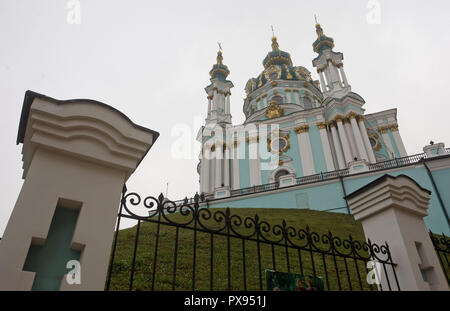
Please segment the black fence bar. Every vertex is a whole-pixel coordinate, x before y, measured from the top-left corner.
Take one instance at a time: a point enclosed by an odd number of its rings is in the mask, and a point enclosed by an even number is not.
[[[429,234],[434,247],[436,252],[442,268],[447,280],[447,281],[450,286],[450,266],[449,262],[450,250],[450,237],[447,236],[442,233],[441,235],[436,234],[429,230]]]

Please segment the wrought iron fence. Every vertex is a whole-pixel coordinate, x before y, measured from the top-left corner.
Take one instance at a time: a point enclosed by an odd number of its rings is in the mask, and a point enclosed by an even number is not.
[[[181,206],[171,201],[166,200],[162,194],[158,198],[150,196],[143,198],[137,193],[127,193],[124,186],[112,251],[106,286],[106,290],[179,290],[267,290],[263,274],[266,269],[323,278],[325,290],[400,290],[388,244],[380,245],[354,240],[351,235],[344,239],[334,235],[329,231],[323,235],[313,231],[308,227],[299,230],[288,225],[284,220],[279,224],[272,224],[256,215],[252,217],[242,217],[232,213],[231,209],[212,209],[200,207],[202,196],[196,195],[191,204],[186,198]],[[368,262],[377,262],[379,267],[378,271],[386,281],[381,285],[371,285],[367,282]],[[120,233],[126,235],[123,245],[118,243],[120,222],[123,218],[136,220],[135,233],[129,231]],[[122,258],[115,257],[120,246]],[[139,277],[139,287],[134,283]]]
[[[450,250],[450,238],[443,234],[441,235],[434,234],[432,231],[429,232],[431,240],[433,244],[443,270],[449,284],[450,286],[450,266],[449,262]]]

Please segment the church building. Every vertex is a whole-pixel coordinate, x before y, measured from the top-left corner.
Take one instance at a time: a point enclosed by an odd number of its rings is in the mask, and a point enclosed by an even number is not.
[[[365,115],[365,102],[362,96],[353,91],[344,70],[343,53],[334,51],[334,39],[325,35],[320,24],[316,24],[317,40],[312,44],[317,57],[311,61],[320,79],[315,80],[308,68],[294,65],[289,53],[281,50],[277,38],[272,36],[271,50],[263,60],[263,70],[257,77],[249,79],[245,87],[246,94],[243,109],[246,118],[243,124],[233,126],[230,111],[231,81],[227,80],[230,70],[224,63],[222,51],[218,51],[217,62],[210,71],[211,83],[205,89],[208,101],[206,122],[199,131],[197,138],[202,144],[198,169],[200,180],[200,190],[213,207],[301,208],[350,213],[345,196],[385,174],[396,176],[400,174],[407,175],[432,192],[429,214],[425,221],[430,230],[449,234],[448,206],[450,202],[450,194],[445,190],[450,181],[450,155],[443,143],[426,145],[423,154],[408,156],[400,134],[396,108]]]

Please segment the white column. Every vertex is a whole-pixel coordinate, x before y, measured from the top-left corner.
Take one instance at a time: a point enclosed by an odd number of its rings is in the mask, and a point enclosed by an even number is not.
[[[262,100],[263,106],[263,108],[267,107],[268,103],[267,105],[267,96],[264,96]]]
[[[339,67],[339,70],[342,77],[344,83],[344,87],[347,87],[349,85],[347,79],[347,78],[343,69],[342,63]]]
[[[327,123],[323,122],[317,124],[321,138],[322,146],[326,163],[328,172],[329,171],[334,171],[335,169],[332,154],[328,137],[328,134],[326,128],[326,124]]]
[[[210,161],[208,158],[206,153],[209,152],[204,150],[203,153],[201,161],[201,187],[201,192],[208,193],[209,191],[209,187],[210,179],[209,181],[210,171],[209,173],[210,165]]]
[[[370,160],[367,154],[363,140],[361,135],[360,130],[356,121],[356,115],[349,116],[354,136],[356,136],[355,137],[357,148],[362,159],[367,160],[365,161],[370,161]]]
[[[233,178],[232,189],[240,189],[240,177],[239,172],[240,174],[239,167],[239,155],[238,148],[239,144],[236,140],[236,142],[233,142],[233,156],[232,160]]]
[[[211,114],[211,97],[208,96],[208,110],[207,114],[209,118]]]
[[[333,122],[330,123],[330,127],[331,129],[333,142],[338,163],[339,167],[339,169],[344,169],[347,167],[346,166],[342,149],[340,143],[336,127],[336,124]]]
[[[223,147],[221,142],[217,143],[216,142],[215,151],[215,181],[214,190],[218,188],[222,187],[222,181],[223,183],[222,174],[223,152]]]
[[[355,157],[356,157],[359,159],[361,158],[359,153],[356,147],[355,138],[353,134],[352,128],[350,124],[350,122],[346,117],[343,121],[344,126],[348,141],[350,146],[352,162]]]
[[[259,147],[258,140],[259,140],[256,136],[254,137],[250,137],[248,141],[249,143],[249,158],[250,180],[250,185],[252,186],[257,185],[261,185],[262,181],[261,180],[261,172],[259,154]]]
[[[392,125],[390,128],[395,142],[400,154],[400,157],[406,157],[407,155],[407,153],[404,145],[398,130],[398,125]]]
[[[303,176],[315,175],[315,170],[313,158],[309,136],[309,127],[310,126],[306,125],[295,128],[295,132],[297,133],[298,142],[300,151],[300,154],[303,171]]]
[[[423,218],[428,216],[427,209],[429,208],[430,192],[422,188],[413,180],[403,175],[395,177],[385,175],[346,197],[355,220],[361,221],[365,236],[379,246],[388,244],[389,250],[392,260],[396,265],[394,269],[401,291],[448,291],[449,287],[444,273],[424,222]],[[398,290],[392,266],[380,264],[378,273],[383,290],[389,290],[389,284],[393,290]],[[379,252],[379,258],[386,259],[386,255]],[[386,274],[390,280],[388,285]]]
[[[387,149],[387,152],[390,158],[391,159],[395,158],[395,154],[394,149],[392,145],[392,143],[388,134],[388,127],[383,127],[379,128],[379,130],[382,135],[383,140]]]
[[[231,150],[230,151],[230,146],[226,146],[225,148],[224,155],[224,171],[223,175],[224,185],[225,187],[229,187],[230,185],[230,157],[229,153]]]
[[[370,142],[365,125],[362,117],[359,117],[358,119],[359,129],[360,127],[360,132],[362,136],[365,145],[366,151],[367,155],[368,153],[369,161],[372,163],[376,163],[376,159],[374,155],[373,149]]]
[[[325,92],[327,91],[327,87],[326,83],[324,79],[324,75],[323,71],[320,71],[319,74],[320,82],[322,87],[322,91]]]
[[[226,114],[230,114],[230,96],[229,93],[226,97]]]
[[[324,68],[324,73],[326,78],[327,84],[327,86],[328,90],[332,90],[333,88],[333,86],[332,81],[328,70],[328,66],[327,68]]]
[[[342,118],[336,118],[336,122],[338,129],[339,136],[341,141],[345,160],[345,165],[346,167],[348,163],[353,161],[349,144],[344,127],[342,123]]]
[[[299,93],[298,90],[294,90],[293,94],[295,102],[297,105],[300,105],[299,97]]]

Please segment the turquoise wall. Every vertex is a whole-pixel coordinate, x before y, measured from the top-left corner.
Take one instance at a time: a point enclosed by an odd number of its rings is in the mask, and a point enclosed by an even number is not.
[[[400,154],[399,150],[397,146],[392,133],[390,129],[388,131],[388,135],[394,150],[393,150],[395,154],[396,157],[399,158],[401,157]]]
[[[317,126],[311,126],[309,129],[309,136],[311,145],[314,164],[316,173],[324,172],[328,172],[327,168],[323,150],[322,143],[319,130]]]
[[[309,188],[301,189],[294,189],[284,192],[275,194],[267,192],[255,197],[251,198],[244,196],[228,202],[211,204],[211,207],[260,208],[309,208],[315,210],[324,211],[334,209],[338,212],[347,213],[346,205],[340,182],[338,180],[328,184],[313,184]],[[429,216],[424,218],[427,227],[433,231],[450,235],[450,229],[446,221],[443,211],[431,182],[425,169],[423,166],[415,168],[407,168],[394,172],[387,173],[393,177],[403,174],[412,178],[422,187],[432,192],[428,212]],[[447,206],[447,213],[449,214],[448,207],[450,204],[450,191],[446,191],[447,185],[450,185],[450,169],[443,169],[445,170],[433,171],[432,173],[445,205]],[[361,175],[357,178],[344,180],[347,195],[376,179],[386,174],[386,172],[382,172],[372,176]]]
[[[240,188],[245,188],[250,187],[250,177],[249,156],[249,150],[248,143],[244,142],[245,154],[245,158],[243,159],[239,159],[239,176]]]

